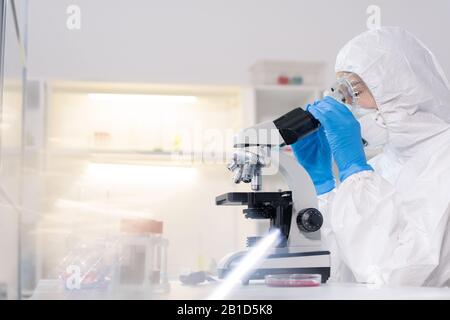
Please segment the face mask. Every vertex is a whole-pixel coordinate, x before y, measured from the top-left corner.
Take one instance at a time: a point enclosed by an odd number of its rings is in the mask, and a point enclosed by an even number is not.
[[[362,136],[367,142],[366,149],[376,151],[381,151],[382,147],[388,142],[388,131],[381,115],[378,110],[374,109],[366,109],[373,111],[360,117],[358,120],[361,126],[361,132]]]
[[[378,111],[375,109],[364,108],[356,104],[351,104],[353,105],[346,104],[346,105],[350,111],[351,111],[355,118],[359,120],[361,118],[367,115],[376,113]]]

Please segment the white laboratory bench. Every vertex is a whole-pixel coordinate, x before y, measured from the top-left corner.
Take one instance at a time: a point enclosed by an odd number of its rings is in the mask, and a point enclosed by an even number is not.
[[[226,297],[227,301],[233,299],[240,300],[244,299],[253,300],[275,300],[279,299],[302,300],[344,300],[353,299],[360,300],[371,299],[375,300],[384,299],[399,299],[403,300],[412,299],[423,299],[450,300],[450,288],[414,287],[378,287],[361,284],[355,284],[331,283],[323,284],[319,287],[291,288],[278,288],[265,286],[264,283],[251,283],[247,286],[239,286]],[[174,299],[178,300],[207,299],[214,291],[217,287],[219,283],[207,283],[195,286],[185,286],[180,283],[175,281],[170,283],[170,288],[169,292],[157,294],[135,294],[125,293],[119,294],[118,292],[91,290],[74,290],[70,291],[65,289],[59,280],[41,280],[38,285],[31,298],[36,300],[47,299]]]

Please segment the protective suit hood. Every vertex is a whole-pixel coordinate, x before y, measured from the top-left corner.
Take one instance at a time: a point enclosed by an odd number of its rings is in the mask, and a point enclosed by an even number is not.
[[[423,152],[428,146],[448,142],[450,137],[450,86],[440,66],[431,51],[409,32],[397,27],[384,27],[365,32],[351,40],[342,48],[338,54],[335,67],[336,72],[346,71],[355,73],[361,77],[371,91],[388,130],[388,141],[385,148],[401,161],[407,160],[419,152]]]
[[[365,32],[352,40],[340,51],[336,64],[336,71],[354,72],[362,78],[371,91],[387,129],[387,143],[380,154],[374,158],[374,171],[366,170],[351,175],[336,188],[319,197],[319,208],[324,216],[324,224],[322,228],[322,238],[331,253],[331,278],[338,281],[413,286],[442,286],[450,284],[450,142],[450,91],[447,80],[432,53],[413,36],[402,29],[389,27]]]

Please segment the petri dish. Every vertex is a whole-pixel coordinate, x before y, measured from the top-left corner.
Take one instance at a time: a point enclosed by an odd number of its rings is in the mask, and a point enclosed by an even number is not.
[[[265,275],[265,285],[272,287],[315,287],[320,286],[321,282],[321,274],[278,274],[274,275]]]

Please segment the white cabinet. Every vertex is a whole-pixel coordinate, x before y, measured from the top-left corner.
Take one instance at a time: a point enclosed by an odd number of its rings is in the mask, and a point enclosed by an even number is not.
[[[244,121],[246,125],[250,125],[266,121],[273,120],[297,107],[304,107],[309,104],[322,97],[322,92],[324,88],[324,76],[325,64],[321,62],[293,61],[266,61],[257,61],[250,69],[251,77],[253,85],[245,90]],[[286,84],[279,84],[280,80],[289,82]]]

